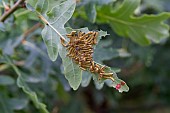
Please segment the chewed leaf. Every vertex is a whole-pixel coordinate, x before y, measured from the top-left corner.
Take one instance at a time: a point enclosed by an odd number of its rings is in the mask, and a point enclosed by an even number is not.
[[[113,73],[113,77],[111,77],[115,80],[113,81],[110,79],[104,79],[98,80],[98,84],[99,83],[105,82],[109,87],[113,87],[119,91],[120,92],[128,92],[129,90],[129,88],[125,82],[117,77],[117,75],[113,70],[112,71],[110,67],[106,66],[105,71],[109,73]]]
[[[115,78],[115,82],[114,82],[110,80],[109,79],[105,80],[105,82],[109,87],[113,87],[117,90],[122,93],[123,92],[128,92],[129,90],[129,88],[126,83],[122,80],[118,78]]]
[[[67,35],[70,40],[69,42],[68,40],[69,45],[63,45],[60,50],[60,55],[62,58],[65,69],[66,70],[69,70],[69,71],[65,71],[70,73],[67,74],[70,74],[68,77],[66,73],[65,73],[68,80],[72,88],[74,84],[75,86],[75,82],[71,76],[73,77],[76,76],[72,73],[72,69],[74,73],[74,68],[70,66],[70,70],[69,69],[67,69],[68,65],[67,67],[68,64],[73,64],[76,69],[78,68],[84,70],[83,73],[83,80],[82,82],[78,80],[77,81],[76,85],[79,85],[79,82],[81,82],[82,86],[85,87],[88,85],[91,79],[91,75],[93,79],[96,87],[97,89],[101,89],[103,86],[106,79],[108,79],[112,80],[112,83],[110,83],[110,86],[115,88],[121,92],[125,91],[126,92],[128,91],[128,87],[126,84],[126,83],[119,79],[118,78],[116,73],[108,67],[97,63],[93,61],[93,53],[92,49],[94,49],[96,44],[99,42],[102,36],[106,36],[107,34],[108,33],[101,30],[97,32],[98,34],[98,36],[94,35],[91,35],[96,33],[96,31],[89,31],[87,28],[75,29],[68,28],[66,29],[68,33]],[[96,43],[93,43],[93,42],[97,37]],[[87,52],[87,47],[88,49],[90,45],[90,50],[89,48]],[[78,77],[79,77],[79,75],[75,75]],[[77,61],[76,62],[76,63],[73,62]],[[67,52],[66,50],[67,47]],[[91,51],[90,53],[88,52]],[[82,45],[83,43],[83,47]],[[62,55],[61,53],[62,51]],[[85,63],[85,67],[84,65]]]
[[[101,38],[106,36],[110,34],[106,34],[108,33],[105,31],[100,30],[99,32],[98,30],[99,34],[97,38],[97,44],[101,39]]]
[[[85,33],[89,32],[89,29],[86,27],[78,29],[73,29],[69,27],[66,28],[67,33],[71,33],[71,31],[75,31],[79,32],[80,31]],[[110,34],[106,34],[108,33],[105,31],[100,30],[100,31],[97,32],[99,33],[97,39],[97,44],[101,39],[101,38],[106,36]],[[97,31],[97,30],[96,29],[96,31]]]
[[[96,89],[100,90],[101,89],[103,88],[104,84],[103,80],[99,80],[99,75],[97,74],[92,74],[92,75]]]

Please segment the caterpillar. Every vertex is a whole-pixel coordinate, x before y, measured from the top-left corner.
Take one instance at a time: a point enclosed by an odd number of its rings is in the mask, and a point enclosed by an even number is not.
[[[97,74],[99,75],[98,79],[100,80],[101,78],[110,79],[114,82],[113,73],[109,73],[105,72],[105,70],[106,66],[102,66],[98,64],[93,61],[93,47],[96,43],[97,45],[97,38],[99,34],[97,31],[90,31],[87,33],[82,32],[80,31],[78,32],[74,31],[70,32],[72,33],[65,35],[70,39],[69,42],[67,44],[64,42],[66,41],[61,38],[60,37],[61,43],[65,48],[66,46],[67,52],[68,50],[67,56],[73,59],[74,62],[79,65],[80,68],[85,71],[90,71],[92,73]]]

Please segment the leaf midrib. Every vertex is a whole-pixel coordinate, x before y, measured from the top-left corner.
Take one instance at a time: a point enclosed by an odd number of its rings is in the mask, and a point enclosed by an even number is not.
[[[103,18],[107,18],[106,19],[114,21],[118,23],[124,24],[128,26],[132,26],[146,28],[148,26],[145,25],[137,24],[130,22],[120,20],[113,17],[111,17],[102,13],[99,13],[97,14]]]
[[[73,64],[73,60],[71,60],[71,64],[73,68],[74,77],[74,81],[76,81],[76,79],[75,76],[76,78],[75,69]]]
[[[71,9],[72,7],[74,4],[74,3],[64,11],[55,21],[50,23],[52,25],[58,21],[61,17],[63,17],[64,14],[68,11],[69,11],[70,7]],[[54,8],[55,8],[55,7],[54,6]]]
[[[73,72],[73,77],[75,82],[76,80],[75,76],[76,77],[75,69],[73,63],[73,61],[74,60],[70,59],[71,61],[69,65],[68,63],[67,67],[68,69],[70,64],[71,66],[73,70],[72,69]],[[68,74],[67,75],[69,76],[69,72],[67,72]],[[66,58],[66,57],[65,56],[65,58]]]
[[[102,13],[98,13],[99,16],[102,16],[102,18],[105,18],[109,20],[114,21],[121,24],[124,24],[129,27],[129,26],[142,28],[145,29],[146,29],[146,28],[158,33],[160,34],[162,33],[157,32],[155,28],[154,27],[150,27],[146,25],[136,24],[131,22],[125,21],[120,20],[113,17],[111,17]]]

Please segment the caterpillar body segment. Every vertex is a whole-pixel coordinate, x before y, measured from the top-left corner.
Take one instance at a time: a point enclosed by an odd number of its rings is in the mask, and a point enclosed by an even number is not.
[[[100,80],[101,78],[110,79],[114,82],[113,73],[107,73],[105,70],[106,67],[98,64],[93,61],[93,47],[96,43],[97,45],[97,38],[99,34],[97,31],[90,31],[87,33],[81,32],[83,31],[75,32],[77,31],[72,31],[71,33],[66,35],[70,40],[66,45],[65,41],[61,38],[61,44],[65,47],[66,47],[68,52],[67,55],[68,56],[73,59],[74,62],[79,65],[80,68],[85,71],[89,70],[92,73],[97,74],[99,75],[98,79]]]

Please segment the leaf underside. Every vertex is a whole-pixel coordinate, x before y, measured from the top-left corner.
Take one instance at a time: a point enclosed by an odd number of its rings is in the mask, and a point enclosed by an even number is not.
[[[76,6],[75,0],[68,0],[58,5],[57,3],[49,12],[49,8],[48,7],[39,7],[42,6],[42,1],[40,5],[37,5],[37,11],[47,20],[49,24],[54,27],[56,31],[59,31],[56,33],[49,25],[45,25],[44,29],[42,31],[42,37],[46,45],[48,54],[51,60],[54,61],[57,59],[58,53],[58,45],[60,42],[59,38],[60,40],[60,35],[62,35],[65,35],[66,33],[64,26],[66,22],[70,19],[75,9],[75,4]],[[48,2],[49,1],[45,0],[44,3],[47,6]],[[61,34],[59,35],[59,34],[57,33],[59,33]],[[38,0],[40,1],[42,0]]]
[[[47,20],[50,25],[45,25],[45,26],[42,32],[42,36],[47,48],[47,51],[49,56],[52,61],[55,61],[58,55],[58,51],[62,59],[64,68],[64,72],[65,76],[69,83],[71,87],[75,90],[78,88],[82,81],[82,71],[77,64],[75,64],[73,60],[66,55],[68,53],[65,47],[63,47],[60,43],[60,35],[66,36],[65,35],[68,33],[64,27],[64,25],[71,17],[74,11],[76,3],[75,4],[75,0],[68,0],[60,4],[53,7],[54,8],[50,8],[47,6],[50,6],[47,0],[42,0],[44,1],[38,0],[37,4],[35,5],[36,7],[36,12],[37,12]],[[98,75],[96,74],[92,74],[94,80],[98,87],[100,85],[99,89],[100,87],[101,89],[103,85],[105,80],[98,80]],[[99,33],[97,40],[98,43],[102,36],[106,36],[107,34],[107,33],[102,31],[98,31]],[[89,31],[87,28],[82,28],[84,29],[78,29],[86,33]],[[121,89],[119,90],[120,92],[124,91],[128,91],[128,87],[124,90]],[[119,80],[115,74],[116,79],[114,80]],[[113,82],[112,87],[115,87],[114,83]],[[46,7],[42,7],[45,5],[46,3]],[[121,81],[117,82],[118,83]]]
[[[106,82],[106,80],[107,79],[104,79],[98,80],[99,76],[98,74],[95,74],[88,71],[84,71],[83,70],[82,75],[77,75],[82,77],[82,82],[79,78],[80,82],[79,80],[76,84],[78,84],[75,86],[79,86],[81,82],[81,84],[84,88],[85,87],[88,85],[91,79],[91,77],[93,78],[95,85],[97,89],[101,89],[103,86],[105,82],[107,83],[108,86],[113,87],[115,88],[117,84],[121,84],[120,83],[125,81],[120,80],[117,76],[115,72],[108,67],[106,65],[107,69],[106,67],[106,72],[113,73],[114,73],[113,79],[114,77],[115,81],[115,82],[110,81],[111,82]],[[67,68],[69,64],[71,63],[69,62],[73,62],[75,65],[78,71],[78,69],[80,70],[79,66],[77,65],[79,64],[75,64],[74,61],[72,61],[72,59],[65,55],[69,52],[64,49],[63,51],[63,48],[65,47],[60,47],[62,48],[61,50],[62,52],[65,51],[65,54],[60,55],[62,54],[59,55],[63,58],[64,58],[63,61],[63,63],[64,61],[63,65],[66,65],[63,67],[66,67]],[[70,33],[72,31],[81,31],[86,33],[89,32],[88,28],[74,29],[76,30],[70,29],[72,28],[67,28],[67,32]],[[97,32],[99,32],[99,36],[97,38],[97,43],[99,42],[102,37],[108,35],[107,32],[105,32],[101,30],[99,31]],[[119,90],[119,92],[123,92],[123,91],[127,92],[129,89],[127,85],[125,83]],[[68,69],[68,71],[67,70],[66,68],[66,72],[67,72],[70,71],[70,69]],[[68,63],[66,64],[68,65],[64,64],[64,63]],[[68,76],[72,76],[70,75],[68,74]],[[71,79],[67,79],[70,80],[71,82]],[[69,61],[70,59],[71,61]],[[99,65],[101,65],[100,63]],[[66,78],[68,78],[67,76]],[[94,47],[95,49],[95,46]],[[110,80],[107,80],[108,81]]]

